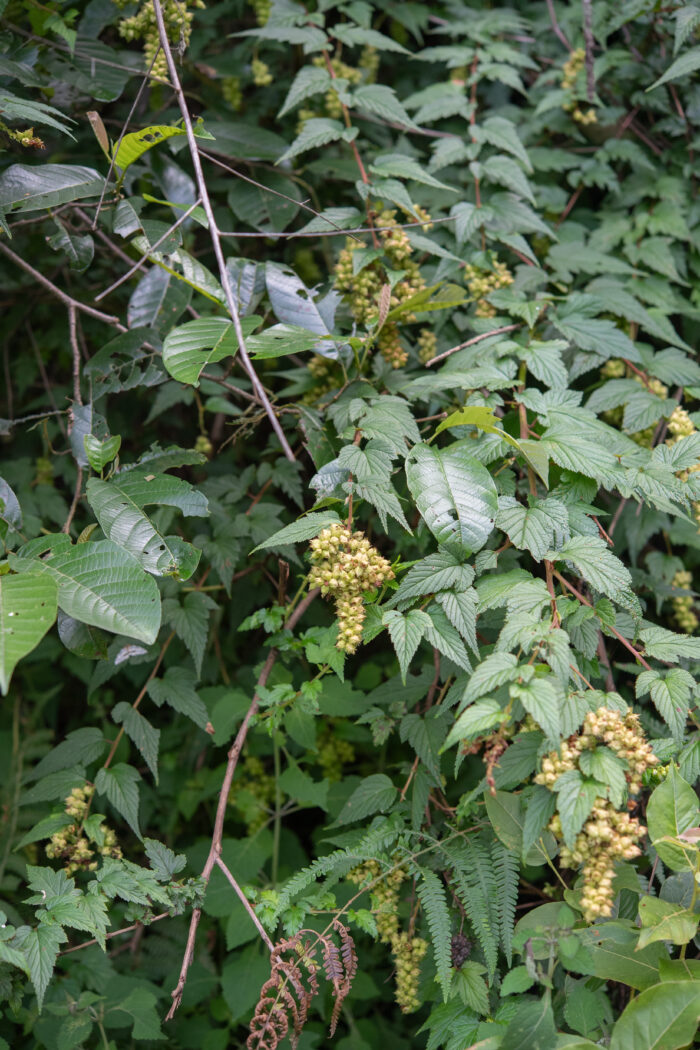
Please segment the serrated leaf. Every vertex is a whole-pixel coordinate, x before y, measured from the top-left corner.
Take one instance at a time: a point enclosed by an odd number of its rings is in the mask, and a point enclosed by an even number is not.
[[[525,506],[512,496],[501,496],[498,501],[498,512],[496,518],[496,526],[505,532],[516,548],[529,550],[537,562],[541,561],[557,539],[568,539],[569,523],[566,507],[558,500],[551,498],[536,502],[534,506]]]
[[[277,163],[284,163],[303,153],[338,140],[342,138],[344,129],[343,124],[339,121],[327,118],[314,118],[305,121],[301,131],[294,140],[291,146],[282,154]]]
[[[464,701],[469,702],[495,690],[503,684],[514,680],[518,675],[518,659],[513,653],[495,652],[488,656],[475,669],[466,687],[464,695]]]
[[[282,107],[278,114],[279,119],[305,99],[318,94],[325,94],[331,84],[331,77],[326,69],[313,66],[303,66],[296,75],[290,87]]]
[[[630,573],[623,563],[610,550],[603,538],[578,536],[572,538],[562,545],[558,551],[551,550],[546,555],[547,559],[553,561],[570,561],[583,578],[596,590],[622,605],[636,616],[641,615],[639,602],[633,591]]]
[[[428,613],[430,624],[426,629],[426,637],[430,644],[459,667],[467,671],[471,671],[471,663],[465,645],[456,629],[451,624],[442,608],[434,604],[429,607]]]
[[[147,506],[162,505],[178,508],[184,515],[201,516],[208,514],[208,503],[205,496],[182,479],[166,475],[143,474],[135,471],[116,475],[108,482],[93,478],[87,483],[87,498],[106,536],[135,559],[145,570],[157,576],[170,575],[182,580],[189,579],[198,564],[201,552],[179,537],[161,535],[143,509]]]
[[[106,796],[117,811],[127,822],[139,839],[141,838],[138,819],[139,799],[139,784],[141,777],[133,767],[123,763],[117,763],[116,765],[98,770],[95,781],[95,787],[97,792]]]
[[[122,725],[127,735],[137,747],[147,764],[157,785],[158,781],[158,759],[160,732],[137,710],[131,705],[122,700],[112,709],[111,716],[116,723]]]
[[[396,798],[397,790],[387,775],[379,773],[366,777],[355,790],[346,803],[337,819],[336,823],[341,825],[365,818],[375,813],[384,812],[392,806]]]
[[[700,639],[691,637],[685,634],[679,634],[654,624],[643,627],[640,631],[639,636],[644,645],[646,655],[656,659],[671,663],[677,663],[681,658],[696,659],[700,658]]]
[[[478,657],[479,653],[476,635],[476,627],[478,596],[476,590],[470,587],[464,590],[454,590],[438,592],[435,597],[449,621]]]
[[[278,547],[306,541],[316,537],[323,529],[332,524],[339,524],[340,520],[337,514],[331,511],[312,512],[278,531],[256,547],[252,553],[258,550],[273,547]]]
[[[415,654],[422,638],[431,625],[430,617],[424,612],[420,610],[413,610],[405,614],[394,610],[389,610],[383,615],[382,623],[388,627],[390,637],[399,662],[402,679],[405,685],[406,676],[411,660]]]
[[[176,599],[167,599],[162,602],[163,622],[170,625],[187,648],[192,657],[198,676],[200,672],[207,641],[210,613],[218,607],[213,599],[199,590],[184,594],[181,605]]]
[[[479,736],[494,728],[504,721],[506,717],[502,708],[497,700],[488,698],[478,701],[465,709],[459,716],[449,733],[445,742],[446,748],[461,740]]]
[[[677,58],[666,71],[666,72],[645,90],[648,92],[670,81],[682,76],[686,76],[700,68],[700,47],[694,47]]]
[[[74,545],[62,543],[63,537],[46,537],[56,541],[56,548],[48,556],[32,557],[22,552],[12,559],[15,567],[24,574],[41,575],[52,579],[58,588],[58,604],[67,615],[85,624],[150,643],[154,641],[160,626],[160,599],[156,583],[144,572],[129,553],[108,540]]]
[[[641,672],[636,681],[636,694],[638,698],[649,692],[659,713],[678,742],[682,741],[687,720],[691,694],[695,687],[693,676],[683,669],[675,668],[664,673],[654,670]]]
[[[510,687],[510,695],[520,701],[527,712],[543,730],[550,741],[557,743],[561,733],[560,709],[562,697],[561,691],[552,676],[537,675],[528,683],[519,684],[513,683]]]
[[[37,646],[56,619],[58,591],[56,584],[52,579],[26,576],[0,575],[0,687],[3,695],[7,694],[11,677],[17,663]]]
[[[64,930],[58,925],[49,925],[41,923],[35,928],[29,931],[26,927],[20,928],[16,941],[26,960],[31,980],[36,993],[39,1010],[41,1010],[45,992],[53,972],[60,945],[68,939]],[[20,939],[20,931],[23,935]]]
[[[486,468],[469,454],[461,443],[457,442],[445,449],[438,450],[424,444],[415,446],[406,462],[406,475],[409,488],[428,527],[440,544],[456,553],[481,550],[492,531],[497,510],[497,495],[494,482]]]
[[[145,837],[144,842],[145,850],[156,878],[163,882],[168,882],[186,866],[186,858],[184,854],[177,855],[161,842]]]
[[[577,837],[588,817],[599,793],[599,786],[596,782],[582,776],[578,770],[571,769],[562,774],[555,783],[555,790],[557,794],[557,808],[560,818],[564,840],[568,848],[573,849]]]
[[[151,699],[160,707],[164,702],[177,711],[187,716],[198,725],[201,729],[205,729],[208,723],[208,715],[206,707],[196,691],[195,686],[197,679],[193,672],[185,667],[174,666],[167,669],[162,678],[153,679],[148,686],[148,693]]]

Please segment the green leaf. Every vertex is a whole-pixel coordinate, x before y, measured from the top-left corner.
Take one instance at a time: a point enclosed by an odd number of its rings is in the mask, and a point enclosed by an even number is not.
[[[520,800],[516,795],[508,792],[500,791],[493,793],[486,791],[484,797],[486,811],[495,833],[506,848],[514,853],[519,854],[522,846],[522,833],[523,821]]]
[[[520,993],[528,990],[534,984],[534,979],[529,973],[525,966],[516,966],[506,974],[502,983],[500,991],[501,997]]]
[[[653,90],[669,81],[682,76],[686,76],[700,68],[700,47],[695,47],[686,52],[675,60],[662,76],[646,89],[647,92]]]
[[[700,822],[700,807],[695,791],[680,775],[675,765],[671,764],[665,780],[656,787],[649,800],[646,814],[649,838],[664,864],[676,871],[694,870],[697,856],[697,848],[679,840],[679,836],[689,828],[697,826]]]
[[[553,561],[570,561],[583,578],[596,590],[622,605],[636,616],[641,616],[639,602],[633,591],[630,573],[623,563],[612,553],[604,540],[600,537],[584,536],[575,536],[562,545],[558,551],[552,550],[545,555],[547,559]]]
[[[584,778],[578,770],[572,769],[562,774],[555,783],[554,789],[557,794],[557,808],[561,822],[563,835],[565,843],[569,849],[573,849],[576,838],[583,827],[600,792],[600,785],[594,781]]]
[[[390,153],[376,157],[370,167],[370,171],[381,178],[401,178],[416,181],[440,190],[455,192],[454,188],[436,179],[423,169],[417,161],[407,155],[399,153]]]
[[[257,547],[251,553],[261,549],[284,546],[295,543],[304,542],[319,535],[321,531],[329,525],[341,523],[337,513],[330,511],[322,512],[312,512],[306,515],[275,533]]]
[[[496,526],[505,532],[515,547],[528,550],[537,561],[541,561],[553,545],[568,539],[569,527],[569,520],[566,507],[558,500],[551,498],[536,501],[532,507],[525,506],[512,496],[501,496],[498,500],[498,512],[496,518]]]
[[[557,744],[561,735],[560,709],[562,705],[562,693],[555,683],[554,676],[537,675],[528,683],[519,684],[513,683],[510,687],[510,696],[519,700],[525,709],[543,730],[551,743]]]
[[[700,1009],[700,984],[696,981],[666,981],[656,986],[645,990],[628,1004],[613,1028],[609,1050],[639,1050],[642,1046],[647,1050],[676,1050],[691,1044],[697,1032]]]
[[[636,694],[638,698],[649,692],[656,708],[678,742],[682,742],[685,730],[692,691],[695,687],[695,680],[687,671],[677,668],[664,673],[656,670],[644,671],[638,676],[636,683]]]
[[[217,604],[210,596],[199,591],[193,591],[182,596],[182,604],[176,599],[165,599],[162,604],[163,622],[170,625],[187,648],[193,660],[197,674],[201,674],[201,668],[208,638],[210,613],[217,609]]]
[[[156,783],[158,783],[158,757],[160,733],[141,713],[128,703],[121,701],[112,709],[111,716],[116,723],[122,725],[127,735],[137,747],[150,769]]]
[[[536,1001],[521,1002],[515,1016],[506,1029],[503,1038],[503,1046],[510,1050],[554,1050],[557,1045],[557,1035],[551,1005],[548,996]]]
[[[187,322],[171,330],[164,340],[162,356],[163,364],[171,376],[179,382],[199,387],[200,375],[210,363],[214,363],[235,355],[238,349],[238,342],[232,321],[222,318],[208,317]],[[240,319],[244,336],[248,336],[260,323],[260,318],[252,316]]]
[[[467,671],[471,671],[471,665],[466,648],[458,632],[452,625],[441,607],[434,604],[429,607],[428,614],[429,623],[426,627],[426,637],[428,642],[459,667]]]
[[[151,699],[160,707],[164,702],[180,713],[184,714],[202,729],[206,728],[209,719],[207,709],[195,689],[197,678],[191,670],[185,667],[174,666],[168,668],[162,678],[156,678],[148,683],[148,693]]]
[[[187,861],[184,854],[177,855],[164,844],[149,838],[144,838],[144,845],[145,851],[157,879],[162,882],[170,882],[186,865]]]
[[[29,930],[25,926],[21,929],[26,932],[20,939],[19,930],[16,939],[17,945],[23,953],[27,963],[31,980],[37,996],[39,1010],[41,1010],[45,992],[52,975],[59,948],[68,939],[65,931],[58,925],[48,925],[40,923],[36,928]]]
[[[117,475],[108,482],[93,478],[87,483],[87,497],[106,536],[135,559],[146,571],[158,576],[170,575],[182,580],[189,579],[198,564],[201,552],[177,536],[162,536],[142,508],[151,505],[163,505],[177,508],[184,514],[190,516],[203,516],[209,513],[206,496],[178,477],[145,474],[135,471]]]
[[[101,440],[91,434],[85,434],[83,441],[89,465],[93,470],[101,472],[107,464],[115,458],[119,451],[121,444],[121,436],[117,435]]]
[[[428,527],[440,544],[453,553],[478,550],[483,547],[493,528],[497,509],[497,495],[494,482],[484,466],[467,453],[460,441],[439,451],[424,444],[415,445],[406,463],[406,475],[409,488]]]
[[[420,610],[414,610],[404,614],[395,610],[390,610],[384,613],[382,623],[388,627],[390,637],[399,662],[402,679],[405,685],[407,672],[411,661],[417,650],[422,638],[428,629],[433,625],[428,614]]]
[[[519,675],[517,657],[512,653],[494,652],[487,657],[474,671],[465,689],[464,698],[465,702],[473,700],[493,691],[505,683],[514,680]]]
[[[350,108],[364,110],[377,115],[385,120],[397,122],[409,128],[417,127],[396,96],[394,89],[386,85],[374,84],[367,84],[355,88],[353,92],[353,102]]]
[[[390,809],[396,799],[397,789],[386,774],[373,774],[363,779],[360,784],[354,791],[346,803],[337,819],[336,823],[341,825],[365,818],[370,815]]]
[[[37,646],[56,619],[58,589],[51,578],[5,575],[0,577],[0,687],[3,695],[7,694],[11,677],[17,663]]]
[[[266,329],[257,335],[250,337],[246,343],[247,349],[251,357],[257,360],[271,359],[305,352],[313,349],[317,346],[318,340],[314,334],[306,329],[294,325],[284,324],[278,324]]]
[[[300,69],[293,80],[281,109],[278,114],[279,119],[306,99],[317,94],[325,94],[331,85],[331,77],[326,69],[307,65]]]
[[[648,944],[657,941],[669,941],[678,945],[686,944],[696,935],[698,924],[698,915],[680,905],[649,896],[640,898],[639,907],[639,914],[642,925],[638,947],[643,948]]]
[[[113,158],[114,164],[124,172],[147,151],[174,136],[186,136],[186,129],[181,125],[172,126],[164,125],[152,125],[141,130],[124,135]],[[213,139],[212,135],[203,131],[199,124],[194,124],[194,134],[206,139]]]
[[[328,144],[342,138],[344,129],[343,124],[339,121],[326,118],[311,118],[305,121],[301,131],[294,140],[291,146],[282,155],[276,163],[284,163],[305,152]]]
[[[86,726],[70,732],[63,741],[53,748],[31,771],[28,780],[38,780],[51,774],[64,770],[70,769],[78,764],[85,766],[101,757],[106,747],[104,735],[99,729]],[[85,777],[76,777],[74,784]]]
[[[99,195],[104,187],[104,178],[94,169],[79,166],[47,163],[36,165],[13,164],[0,175],[0,210],[7,212],[19,212],[53,208],[76,200]]]
[[[445,738],[447,725],[441,711],[437,709],[432,709],[423,716],[413,713],[407,715],[401,720],[400,733],[402,740],[407,740],[423,763],[438,780],[440,779],[440,750]]]
[[[638,634],[644,644],[646,656],[666,662],[677,663],[681,658],[700,659],[700,639],[691,637],[685,634],[679,634],[655,624],[643,627]]]
[[[449,733],[445,742],[445,748],[464,739],[479,736],[498,725],[506,720],[506,716],[499,702],[494,699],[484,699],[466,708],[459,716]]]
[[[117,811],[127,822],[139,839],[141,838],[138,820],[139,796],[139,789],[138,785],[141,778],[136,769],[124,763],[117,763],[116,765],[98,770],[95,781],[95,787],[97,792],[106,796]]]
[[[149,644],[155,640],[160,626],[160,604],[158,590],[154,580],[145,573],[129,553],[110,541],[71,545],[67,537],[46,537],[56,543],[56,550],[47,557],[32,557],[30,544],[12,559],[13,566],[24,575],[51,580],[58,587],[58,604],[66,614],[86,624],[143,641]]]
[[[567,965],[569,969],[606,980],[618,981],[631,987],[641,990],[657,983],[659,979],[659,960],[668,957],[667,949],[660,943],[650,945],[640,950],[638,946],[638,929],[633,923],[615,919],[594,925],[586,929],[573,931],[584,947],[586,952],[578,952]]]
[[[451,414],[436,427],[434,437],[445,430],[464,425],[472,425],[486,433],[493,433],[515,448],[520,449],[519,442],[497,425],[500,421],[494,414],[490,407],[478,406],[469,406]]]
[[[444,1002],[448,1001],[452,975],[450,949],[450,941],[451,919],[447,904],[445,888],[440,878],[432,871],[422,868],[420,872],[421,878],[417,888],[419,897],[430,933],[438,981],[441,987]]]

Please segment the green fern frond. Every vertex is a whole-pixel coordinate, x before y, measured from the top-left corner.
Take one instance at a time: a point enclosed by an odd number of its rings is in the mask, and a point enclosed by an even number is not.
[[[428,869],[420,868],[421,881],[418,886],[418,895],[423,908],[430,933],[438,980],[441,986],[444,1001],[447,1001],[451,982],[451,920],[444,886],[440,878],[433,872]]]
[[[498,924],[502,948],[510,966],[512,962],[512,937],[515,924],[520,862],[518,856],[495,838],[491,847],[491,853],[497,890],[494,898],[498,909]]]
[[[490,978],[495,972],[498,954],[498,921],[494,909],[494,898],[496,890],[496,881],[490,854],[484,842],[478,836],[469,836],[462,844],[446,843],[441,850],[448,865],[452,869],[451,883],[461,904],[464,908],[472,928],[482,948]]]

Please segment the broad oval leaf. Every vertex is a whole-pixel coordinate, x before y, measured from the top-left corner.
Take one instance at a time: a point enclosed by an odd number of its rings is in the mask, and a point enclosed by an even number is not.
[[[87,484],[87,497],[106,536],[135,559],[143,568],[157,576],[168,575],[184,580],[189,578],[197,566],[201,552],[179,537],[161,535],[143,509],[146,505],[163,505],[177,507],[184,515],[203,516],[209,512],[206,497],[181,479],[164,475],[155,476],[130,472],[118,475],[108,482],[92,478]]]
[[[469,454],[462,443],[458,442],[447,449],[438,450],[424,444],[415,446],[406,464],[406,474],[409,488],[428,527],[441,545],[454,552],[477,551],[483,547],[493,528],[498,507],[496,487],[487,469]]]
[[[171,330],[164,340],[162,356],[163,364],[171,376],[179,382],[198,386],[201,374],[208,364],[220,361],[235,354],[238,349],[238,342],[232,322],[225,318],[209,317],[188,322]],[[241,319],[244,337],[253,331],[261,319],[253,316]]]
[[[610,1045],[610,1050],[663,1050],[673,1050],[690,1045],[697,1031],[700,1014],[700,982],[691,980],[684,981],[665,981],[647,989],[629,1003],[614,1027]]]
[[[54,580],[12,575],[0,576],[0,688],[3,695],[7,694],[11,676],[17,663],[37,646],[56,618],[57,612],[57,588]]]
[[[13,164],[0,175],[0,210],[19,212],[53,208],[72,201],[101,194],[105,180],[95,169],[81,166],[54,164],[41,164],[36,166]]]
[[[154,580],[144,572],[129,553],[108,540],[76,545],[62,545],[48,557],[11,556],[12,567],[22,574],[22,579],[40,575],[58,588],[58,604],[67,615],[83,623],[150,643],[155,640],[160,626],[161,611],[158,588]]]

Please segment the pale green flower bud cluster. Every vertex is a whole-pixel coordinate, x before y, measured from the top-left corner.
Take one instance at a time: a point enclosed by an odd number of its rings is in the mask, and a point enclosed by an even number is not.
[[[585,65],[585,51],[582,47],[572,51],[563,66],[562,89],[570,91],[574,89],[578,78]],[[595,109],[591,107],[584,110],[572,99],[565,102],[562,107],[565,111],[570,112],[574,120],[581,125],[597,124],[597,115]]]
[[[351,742],[340,737],[331,730],[319,741],[317,759],[325,778],[333,782],[338,782],[342,779],[344,767],[352,763],[355,759],[355,750]]]
[[[611,379],[624,378],[628,372],[625,364],[621,359],[610,358],[601,368],[600,373],[602,377]]]
[[[680,630],[688,634],[692,634],[696,631],[699,621],[694,609],[694,600],[692,595],[680,595],[672,599],[673,615],[675,621]],[[691,572],[685,571],[679,571],[673,576],[672,586],[681,590],[693,590],[693,577]]]
[[[272,8],[272,0],[250,0],[250,5],[254,12],[257,24],[262,27],[266,25]]]
[[[612,886],[616,861],[632,859],[640,854],[639,841],[647,830],[625,810],[617,810],[609,800],[597,797],[588,819],[571,848],[561,844],[560,861],[563,867],[583,867],[583,890],[581,904],[584,916],[588,922],[611,914],[613,901]],[[659,762],[643,734],[637,715],[629,710],[624,716],[605,707],[586,715],[580,734],[564,742],[558,752],[552,752],[542,760],[540,773],[533,779],[552,790],[560,776],[567,771],[579,768],[579,758],[584,751],[595,748],[599,742],[604,744],[626,763],[625,775],[631,796],[640,792],[645,773]],[[560,841],[563,837],[561,819],[556,813],[548,827]]]
[[[465,265],[464,278],[470,294],[477,302],[475,313],[477,317],[487,318],[496,315],[496,308],[485,299],[489,293],[512,284],[514,279],[506,264],[495,259],[493,263],[492,271],[488,271],[471,264]]]
[[[273,76],[267,64],[259,58],[254,58],[251,63],[251,71],[254,85],[263,87],[267,86],[273,82]]]
[[[64,870],[69,876],[81,870],[95,871],[98,866],[97,860],[93,860],[96,851],[91,847],[81,825],[87,817],[95,789],[93,785],[86,784],[82,787],[75,787],[65,801],[65,813],[75,821],[54,833],[46,846],[47,858],[64,860]],[[97,852],[102,856],[121,858],[122,852],[117,843],[116,834],[102,822],[97,834],[102,844],[97,846]]]
[[[377,340],[377,346],[385,360],[394,368],[399,368],[406,364],[409,355],[401,343],[399,335],[399,330],[396,324],[389,322],[382,327]]]
[[[685,437],[692,435],[697,431],[687,411],[679,405],[673,411],[669,419],[668,426],[669,431],[676,441],[680,440]]]
[[[358,63],[359,68],[365,72],[365,78],[367,82],[373,82],[376,78],[380,63],[380,58],[378,50],[374,47],[370,45],[366,45],[362,51]]]
[[[241,108],[243,97],[240,78],[236,76],[229,76],[222,79],[222,96],[224,100],[233,111],[237,111]]]
[[[362,597],[364,592],[378,587],[395,576],[388,561],[381,556],[361,531],[350,532],[344,525],[337,523],[323,530],[310,544],[312,566],[309,577],[311,587],[319,587],[323,596],[331,595],[335,602],[338,621],[338,637],[335,645],[341,652],[354,653],[361,641],[365,614]]]
[[[405,868],[398,867],[391,870],[371,887],[374,916],[380,941],[390,947],[395,965],[395,999],[403,1013],[411,1013],[421,1005],[418,995],[418,986],[420,978],[420,963],[427,950],[427,942],[408,931],[400,930],[398,912],[399,890],[406,877]],[[349,881],[359,886],[376,881],[382,875],[382,868],[376,860],[369,860],[352,869],[347,876]]]
[[[270,808],[274,802],[276,793],[275,778],[267,773],[262,760],[257,756],[247,756],[241,764],[239,773],[234,781],[229,798],[229,804],[236,808],[242,816],[249,834],[253,835],[267,823]]]
[[[162,49],[159,54],[160,42],[152,0],[144,0],[136,14],[119,22],[119,33],[126,41],[143,40],[144,58],[148,69],[153,62],[151,72],[155,76],[167,79],[168,71],[166,56]],[[162,7],[168,38],[171,44],[182,44],[185,48],[189,45],[194,9],[205,9],[205,3],[201,0],[192,0],[188,7],[188,0],[164,0]],[[127,0],[117,0],[118,6],[126,6]]]
[[[431,329],[422,328],[417,339],[418,347],[419,360],[424,364],[436,355],[437,347],[437,337]]]

